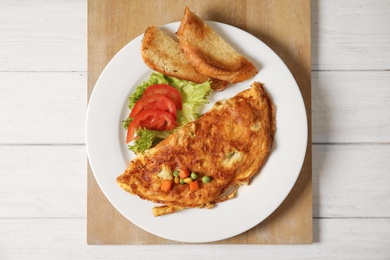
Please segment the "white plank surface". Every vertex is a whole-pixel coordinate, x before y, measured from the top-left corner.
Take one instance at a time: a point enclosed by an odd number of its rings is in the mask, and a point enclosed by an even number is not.
[[[85,143],[84,131],[86,107],[86,73],[57,72],[53,73],[45,72],[0,72],[0,111],[7,111],[0,114],[0,144],[4,144]],[[312,76],[312,103],[313,143],[390,142],[390,71],[313,71]]]
[[[86,52],[86,0],[67,1],[65,0],[57,1],[52,1],[36,0],[32,1],[22,0],[1,0],[0,5],[0,71],[86,71],[86,63],[87,59]]]
[[[0,144],[22,144],[85,143],[85,136],[84,131],[87,101],[86,84],[86,73],[81,73],[59,72],[54,73],[44,72],[0,72],[0,112]]]
[[[0,259],[149,259],[153,258],[180,259],[257,259],[261,256],[268,259],[390,259],[390,44],[390,1],[376,0],[336,0],[312,1],[312,104],[313,138],[313,170],[314,245],[300,246],[248,246],[199,245],[165,246],[86,246],[86,160],[84,130],[86,110],[86,0],[33,1],[21,0],[0,0],[0,177]]]
[[[45,145],[43,146],[0,146],[0,167],[1,171],[0,192],[0,205],[8,205],[5,207],[1,207],[0,214],[0,218],[49,218],[86,217],[86,192],[87,188],[86,167],[87,169],[86,158],[87,159],[85,146],[67,146]]]
[[[14,146],[0,146],[0,165],[2,181],[0,183],[0,205],[9,205],[0,211],[0,218],[69,218],[86,216],[86,179],[85,175],[86,167],[86,153],[84,145],[69,145],[65,146],[49,145],[38,145],[30,146],[16,145]],[[313,145],[313,217],[337,218],[384,217],[390,218],[390,145],[364,145],[358,144],[356,145]]]
[[[312,73],[312,110],[313,142],[318,143],[340,143],[363,142],[390,142],[390,71],[321,71]]]
[[[390,218],[390,145],[363,145],[359,144],[345,145],[313,145],[313,213],[315,217],[385,217]]]
[[[160,259],[187,259],[191,260],[206,259],[317,259],[389,259],[390,251],[390,219],[336,219],[328,219],[314,220],[315,243],[311,245],[290,246],[282,245],[192,245],[170,246],[163,245],[155,246],[86,246],[85,235],[85,219],[74,218],[76,219],[0,219],[0,229],[3,233],[0,237],[0,258],[4,260],[13,259],[135,259],[139,260]]]
[[[311,2],[312,20],[312,69],[317,70],[381,70],[390,69],[390,53],[389,49],[390,43],[390,5],[388,1],[378,0],[345,0],[341,1],[337,0],[316,0]]]
[[[86,0],[71,0],[51,1],[37,0],[33,1],[11,0],[2,0],[0,11],[0,30],[3,34],[0,38],[0,71],[86,71]],[[349,0],[345,1],[331,0],[321,1],[312,1],[312,65],[314,70],[348,70],[352,69],[365,70],[382,70],[390,68],[390,54],[387,50],[390,43],[390,27],[385,25],[390,24],[390,7],[387,1],[379,0],[368,1],[364,0]]]

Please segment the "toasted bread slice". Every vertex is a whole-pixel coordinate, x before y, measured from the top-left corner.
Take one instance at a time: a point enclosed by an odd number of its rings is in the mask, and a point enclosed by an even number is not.
[[[180,47],[197,71],[205,75],[227,81],[232,83],[244,81],[252,77],[257,74],[257,70],[253,64],[238,52],[223,39],[209,26],[200,18],[196,15],[187,7],[178,30],[176,33],[179,39]]]
[[[199,73],[191,64],[184,54],[180,49],[178,42],[173,39],[155,26],[150,26],[146,31],[143,38],[141,49],[142,57],[147,66],[156,71],[163,73],[163,74],[181,79],[188,80],[197,83],[202,83],[208,80],[211,77]],[[213,90],[218,91],[222,90],[227,87],[228,82],[225,82],[218,79],[212,79],[212,85]]]

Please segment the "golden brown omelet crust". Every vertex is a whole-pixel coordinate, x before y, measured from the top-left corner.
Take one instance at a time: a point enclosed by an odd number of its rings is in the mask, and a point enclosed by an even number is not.
[[[210,111],[197,120],[188,124],[148,151],[143,155],[139,155],[130,163],[128,168],[117,180],[118,184],[124,189],[145,199],[166,205],[169,213],[182,208],[193,207],[211,207],[220,200],[220,196],[225,190],[233,185],[248,184],[252,177],[256,174],[271,150],[275,130],[274,111],[273,106],[269,97],[260,83],[254,82],[251,88],[236,95],[235,97],[217,102]],[[199,189],[191,192],[188,185],[175,184],[170,192],[162,192],[160,188],[162,180],[158,175],[163,166],[173,170],[183,168],[187,168],[191,171],[198,173],[200,178],[205,175],[211,176],[211,182],[206,184],[199,181]]]

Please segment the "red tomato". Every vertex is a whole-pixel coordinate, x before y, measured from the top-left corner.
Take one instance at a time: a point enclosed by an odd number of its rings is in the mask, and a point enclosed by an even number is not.
[[[129,117],[134,118],[141,112],[145,110],[159,110],[169,112],[176,121],[176,107],[174,103],[169,99],[163,95],[159,95],[155,94],[157,95],[144,96],[146,97],[143,96],[136,102],[131,112]]]
[[[155,130],[159,131],[170,130],[174,129],[177,125],[170,113],[164,111],[158,110],[144,110],[139,113],[133,120],[129,125],[128,128],[126,142],[127,143],[131,142],[134,138],[135,130],[141,127],[151,130]]]
[[[179,91],[175,88],[171,86],[164,84],[157,84],[147,87],[142,96],[149,96],[159,94],[157,95],[162,95],[166,97],[172,101],[175,105],[177,109],[178,110],[182,110],[182,99]]]

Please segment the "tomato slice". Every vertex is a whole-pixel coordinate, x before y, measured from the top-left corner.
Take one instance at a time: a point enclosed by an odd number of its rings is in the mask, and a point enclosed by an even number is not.
[[[171,114],[165,111],[157,110],[144,110],[139,113],[133,120],[129,125],[128,128],[126,142],[127,143],[131,142],[134,138],[135,130],[141,127],[151,130],[155,130],[160,131],[170,130],[174,129],[177,125],[175,120]]]
[[[142,96],[161,95],[165,96],[173,102],[178,110],[182,110],[182,99],[179,91],[175,88],[171,86],[164,84],[156,84],[148,87],[144,92]]]
[[[156,94],[157,95],[144,96],[146,97],[143,96],[136,102],[131,112],[129,117],[134,118],[141,112],[145,110],[159,110],[169,112],[176,121],[176,108],[175,104],[171,100],[166,97],[165,96]]]

